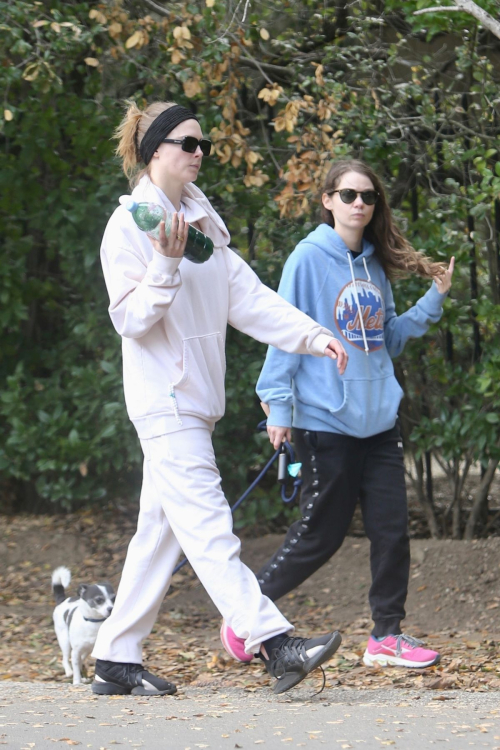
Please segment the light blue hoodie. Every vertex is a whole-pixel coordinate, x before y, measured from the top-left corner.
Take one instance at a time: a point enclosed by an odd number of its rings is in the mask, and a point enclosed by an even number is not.
[[[403,392],[395,378],[392,357],[401,353],[408,339],[422,336],[441,316],[445,295],[439,293],[434,283],[414,307],[397,317],[391,286],[374,252],[374,246],[365,239],[361,255],[354,258],[337,232],[327,224],[322,224],[298,244],[286,262],[278,291],[280,295],[325,327],[338,333],[350,358],[344,375],[340,376],[335,362],[328,358],[289,354],[270,346],[257,385],[257,392],[261,400],[270,406],[269,425],[338,433],[363,438],[391,429],[395,424],[399,405]]]

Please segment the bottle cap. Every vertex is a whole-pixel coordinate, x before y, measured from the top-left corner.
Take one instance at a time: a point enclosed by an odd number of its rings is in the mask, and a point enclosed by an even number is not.
[[[124,195],[119,198],[119,203],[125,207],[128,211],[132,212],[137,208],[138,204],[131,196],[127,195]]]

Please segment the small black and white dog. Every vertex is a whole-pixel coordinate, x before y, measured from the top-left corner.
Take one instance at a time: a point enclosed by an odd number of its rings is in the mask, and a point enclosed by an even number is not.
[[[53,615],[55,631],[62,654],[62,663],[67,677],[73,676],[73,684],[81,684],[81,671],[84,659],[91,653],[95,643],[99,628],[112,611],[115,599],[115,593],[110,583],[106,582],[98,584],[79,584],[77,597],[66,598],[65,589],[70,585],[71,575],[69,568],[62,566],[54,570],[52,574],[52,587],[56,603]]]

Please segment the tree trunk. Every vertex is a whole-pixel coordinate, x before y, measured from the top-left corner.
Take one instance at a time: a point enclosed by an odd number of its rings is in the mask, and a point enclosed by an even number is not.
[[[473,331],[473,363],[478,362],[481,356],[481,337],[477,314],[476,306],[479,294],[478,289],[476,244],[474,237],[475,221],[472,215],[468,212],[467,221],[467,225],[469,241],[469,264],[470,286],[471,308],[471,319]],[[469,108],[469,96],[464,92],[462,96],[463,118],[463,122],[469,129],[470,127],[468,112]],[[464,183],[466,187],[471,183],[470,168],[470,162],[464,161]],[[473,82],[473,69],[471,64],[469,72],[469,85],[471,86]],[[466,149],[470,149],[470,139],[466,136],[464,142]]]
[[[496,199],[494,205],[494,217],[495,235],[497,255],[497,283],[500,295],[500,200]]]
[[[414,483],[418,499],[424,511],[430,534],[432,539],[437,539],[441,538],[441,535],[432,500],[428,495],[424,489],[424,470],[422,458],[417,459],[414,455],[413,457],[417,477]]]
[[[255,259],[255,250],[256,238],[255,225],[253,221],[249,219],[247,223],[248,233],[248,258],[250,263]]]
[[[472,540],[473,538],[477,522],[481,514],[482,507],[487,501],[489,490],[493,481],[497,467],[499,463],[499,459],[490,459],[486,470],[477,490],[474,494],[472,507],[467,522],[464,534],[465,540]]]
[[[478,288],[477,267],[476,247],[474,239],[474,231],[475,225],[473,216],[469,214],[467,219],[469,239],[469,261],[470,283],[471,307],[471,313],[472,321],[474,346],[473,351],[473,361],[478,362],[481,357],[481,335],[479,325],[477,318],[476,304],[479,296]]]
[[[439,525],[436,517],[435,510],[432,499],[427,496],[424,484],[424,470],[422,458],[417,459],[412,445],[410,439],[411,425],[418,421],[418,415],[414,413],[413,405],[410,399],[405,395],[403,402],[407,409],[407,413],[400,409],[400,426],[403,444],[406,448],[410,447],[411,457],[415,467],[416,479],[408,471],[407,474],[417,494],[418,501],[424,512],[428,526],[429,532],[431,537],[436,539],[441,537]],[[396,361],[394,364],[396,377],[400,385],[406,393],[405,382],[405,374],[400,362]]]
[[[460,458],[453,459],[452,463],[453,469],[453,474],[448,477],[453,484],[453,498],[445,514],[445,519],[451,512],[452,518],[452,539],[462,539],[461,523],[462,515],[462,503],[464,487],[472,462],[472,457],[469,453],[465,458],[465,463],[462,474],[460,470]]]
[[[457,540],[461,539],[461,496],[457,495],[454,499],[452,514],[452,539]]]
[[[498,252],[495,240],[492,236],[490,239],[486,240],[487,255],[488,261],[489,283],[493,303],[497,305],[500,303],[500,287],[498,283],[498,275],[499,271],[498,266]]]
[[[426,450],[425,455],[426,492],[426,503],[432,508],[434,507],[433,490],[432,461],[432,453]],[[418,187],[416,177],[416,168],[415,165],[412,177],[411,196],[411,201],[412,219],[414,222],[418,221],[419,217]],[[424,393],[422,399],[422,415],[429,417],[429,412]]]

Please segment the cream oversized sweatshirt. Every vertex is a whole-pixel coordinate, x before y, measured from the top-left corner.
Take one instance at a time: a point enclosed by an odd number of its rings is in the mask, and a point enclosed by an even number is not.
[[[102,242],[101,255],[104,275],[110,299],[109,311],[114,327],[122,337],[124,388],[128,413],[142,440],[178,430],[207,424],[211,427],[223,416],[225,405],[224,381],[226,328],[228,324],[260,341],[291,352],[322,356],[333,334],[285,301],[261,282],[249,266],[227,246],[230,238],[225,225],[202,192],[194,184],[188,184],[181,197],[186,220],[211,237],[214,242],[214,253],[206,263],[195,264],[186,259],[168,258],[155,251],[147,235],[135,225],[132,215],[122,206],[118,207],[109,220]],[[165,194],[144,176],[132,193],[134,200],[159,203],[171,212],[175,210]]]

